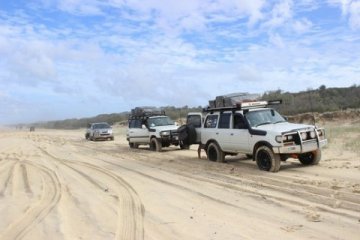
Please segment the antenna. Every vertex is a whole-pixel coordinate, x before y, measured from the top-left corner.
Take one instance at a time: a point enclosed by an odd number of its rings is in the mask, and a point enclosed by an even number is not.
[[[316,121],[314,112],[313,107],[311,93],[311,91],[309,91],[309,97],[310,107],[311,113],[313,117],[313,125],[316,125]]]

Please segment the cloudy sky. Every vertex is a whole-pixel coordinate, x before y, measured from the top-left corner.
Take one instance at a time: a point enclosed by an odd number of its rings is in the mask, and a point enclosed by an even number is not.
[[[327,87],[348,87],[360,83],[360,0],[184,0],[178,1],[156,0],[0,0],[0,124],[29,122],[94,116],[99,114],[127,111],[136,106],[148,105],[161,106],[205,106],[208,100],[222,94],[244,91],[258,93],[279,89],[292,92],[318,88],[321,84]]]

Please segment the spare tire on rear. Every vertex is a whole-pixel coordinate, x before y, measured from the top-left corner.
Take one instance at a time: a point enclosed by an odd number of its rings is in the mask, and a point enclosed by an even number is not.
[[[180,141],[187,145],[195,144],[196,142],[196,132],[195,127],[191,124],[185,124],[187,125],[183,125],[178,128],[179,138]]]

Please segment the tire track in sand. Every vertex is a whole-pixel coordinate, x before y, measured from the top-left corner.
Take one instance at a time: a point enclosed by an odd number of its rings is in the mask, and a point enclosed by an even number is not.
[[[117,191],[119,203],[118,212],[117,228],[116,231],[115,239],[122,240],[139,240],[144,239],[144,207],[138,195],[131,185],[117,175],[106,169],[89,163],[78,161],[72,161],[65,159],[59,158],[50,153],[46,150],[38,146],[38,147],[43,153],[57,162],[71,169],[83,177],[92,184],[104,191],[104,187],[100,184],[89,174],[85,173],[84,167],[89,168],[115,181],[117,185],[115,189]]]
[[[39,201],[31,206],[29,208],[23,215],[19,217],[11,223],[8,226],[0,235],[0,239],[5,240],[9,240],[20,239],[24,237],[29,231],[46,217],[57,204],[61,197],[61,186],[58,178],[56,174],[52,170],[47,168],[44,166],[28,161],[22,161],[23,164],[30,166],[35,169],[41,176],[43,188],[41,195],[40,201]]]

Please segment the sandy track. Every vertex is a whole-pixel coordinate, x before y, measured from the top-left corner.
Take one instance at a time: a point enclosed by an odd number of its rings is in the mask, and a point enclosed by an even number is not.
[[[129,150],[121,129],[113,142],[92,142],[83,140],[83,131],[42,131],[34,133],[18,132],[13,134],[3,133],[0,138],[0,214],[5,217],[0,222],[0,239],[46,239],[50,236],[54,239],[319,239],[356,239],[360,233],[360,180],[359,173],[360,159],[358,154],[344,150],[339,157],[331,148],[325,149],[321,165],[312,167],[303,167],[293,159],[282,165],[280,172],[275,174],[259,171],[254,163],[241,156],[230,159],[227,164],[219,164],[196,158],[196,148],[183,152],[174,148],[160,153],[151,152],[145,149]]]

